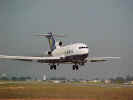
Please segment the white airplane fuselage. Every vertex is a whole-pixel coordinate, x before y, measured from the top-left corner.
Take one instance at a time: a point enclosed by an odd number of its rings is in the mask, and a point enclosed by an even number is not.
[[[87,58],[89,53],[89,49],[87,45],[83,43],[73,43],[75,44],[71,44],[64,46],[56,46],[56,47],[55,51],[54,49],[51,55],[54,56],[59,56],[64,58],[65,59],[61,61],[65,62],[69,62],[73,60],[73,62],[77,63],[75,62],[79,63],[79,60],[81,62],[86,58]]]

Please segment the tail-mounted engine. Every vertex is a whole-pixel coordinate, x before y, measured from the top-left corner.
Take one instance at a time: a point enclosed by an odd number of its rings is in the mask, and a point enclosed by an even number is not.
[[[62,47],[62,43],[63,45],[62,41],[58,41],[57,43],[56,41],[56,48],[58,48]]]
[[[48,51],[48,55],[51,56],[52,54],[52,52],[50,51]]]
[[[62,41],[59,41],[59,46],[62,46]]]

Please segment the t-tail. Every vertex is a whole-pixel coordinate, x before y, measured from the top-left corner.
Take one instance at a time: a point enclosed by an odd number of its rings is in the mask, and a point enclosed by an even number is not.
[[[55,44],[56,42],[53,36],[53,33],[52,32],[48,32],[49,35],[45,37],[48,38],[49,46],[51,51],[52,51],[56,48]]]
[[[47,33],[43,33],[39,34],[39,36],[43,36],[47,38],[49,43],[49,47],[52,52],[54,49],[56,49],[56,42],[54,38],[55,37],[64,37],[63,33],[62,35],[57,34],[54,32],[49,32]]]

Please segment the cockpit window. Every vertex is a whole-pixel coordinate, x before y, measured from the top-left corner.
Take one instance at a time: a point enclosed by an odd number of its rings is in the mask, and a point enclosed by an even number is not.
[[[79,49],[87,48],[89,47],[79,47]]]

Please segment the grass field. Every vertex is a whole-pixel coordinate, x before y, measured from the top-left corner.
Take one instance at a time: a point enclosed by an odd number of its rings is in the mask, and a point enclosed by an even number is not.
[[[11,99],[16,98],[20,98],[24,99],[29,98],[61,98],[74,99],[78,98],[79,99],[84,99],[91,98],[95,100],[133,100],[133,88],[125,87],[117,87],[119,88],[113,87],[106,87],[92,86],[80,85],[76,85],[79,83],[72,83],[74,84],[66,83],[62,83],[56,84],[52,83],[38,82],[0,82],[0,99],[9,98]]]

